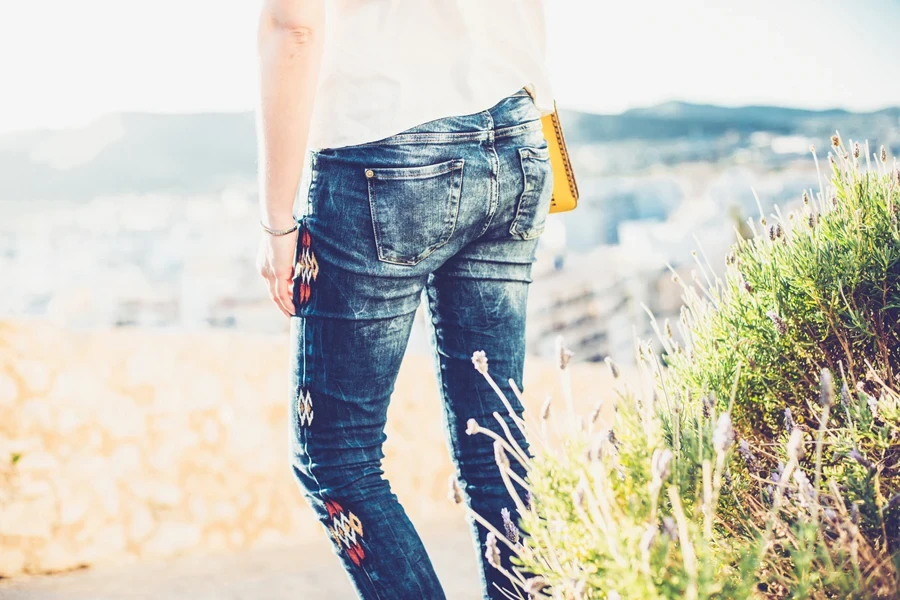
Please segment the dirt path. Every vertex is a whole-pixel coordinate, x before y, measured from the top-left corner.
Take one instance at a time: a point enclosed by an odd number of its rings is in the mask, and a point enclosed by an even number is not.
[[[356,600],[346,576],[326,543],[320,541],[303,545],[249,551],[245,553],[184,558],[163,562],[145,562],[115,567],[103,567],[59,575],[0,581],[0,600],[337,600]],[[426,535],[425,541],[449,600],[475,600],[479,597],[474,553],[469,539],[462,531],[445,534]]]

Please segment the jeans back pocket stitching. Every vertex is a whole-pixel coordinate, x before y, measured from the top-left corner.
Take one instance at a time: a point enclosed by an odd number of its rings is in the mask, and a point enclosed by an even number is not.
[[[523,177],[523,191],[518,200],[516,210],[516,214],[510,227],[510,234],[517,236],[524,240],[528,240],[533,239],[538,236],[543,232],[544,227],[543,225],[530,234],[520,231],[519,226],[522,215],[522,206],[527,194],[534,193],[534,189],[528,189],[528,174],[525,167],[526,153],[527,158],[544,162],[549,161],[549,153],[539,153],[536,149],[529,147],[521,147],[518,152],[520,157],[520,165]]]
[[[455,232],[458,220],[461,201],[462,179],[465,162],[464,158],[447,161],[448,168],[425,176],[409,177],[378,177],[378,170],[372,169],[366,169],[367,186],[371,218],[377,255],[382,262],[405,266],[413,266],[421,262],[436,250],[447,244]],[[455,177],[450,181],[450,198],[442,236],[437,242],[429,246],[412,259],[406,259],[387,252],[383,249],[383,236],[376,216],[377,212],[376,204],[377,200],[374,182],[377,178],[386,181],[405,181],[436,178],[448,174]]]

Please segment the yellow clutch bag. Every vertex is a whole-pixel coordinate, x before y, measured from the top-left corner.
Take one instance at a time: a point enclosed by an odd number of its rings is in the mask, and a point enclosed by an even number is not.
[[[548,144],[552,172],[554,179],[550,213],[566,212],[576,208],[579,194],[556,107],[555,106],[553,112],[541,118],[543,132]]]

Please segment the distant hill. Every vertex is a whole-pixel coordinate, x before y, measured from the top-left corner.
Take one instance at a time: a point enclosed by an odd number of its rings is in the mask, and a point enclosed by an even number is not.
[[[0,137],[0,202],[34,199],[84,200],[98,195],[169,191],[196,192],[219,189],[231,181],[255,177],[254,119],[252,113],[163,115],[126,113],[106,116],[81,129],[74,130],[25,132]]]
[[[168,191],[184,193],[214,191],[234,181],[243,181],[255,177],[254,119],[251,113],[167,115],[127,113],[108,115],[81,129],[54,131],[43,130],[0,135],[0,203],[38,199],[82,201],[98,195]],[[733,108],[671,102],[652,107],[630,110],[618,115],[600,115],[569,111],[563,115],[568,141],[573,144],[635,140],[657,141],[663,140],[715,138],[730,132],[744,135],[759,131],[825,137],[836,128],[846,134],[876,132],[899,127],[900,107],[868,113],[852,113],[841,110],[813,111],[764,106]]]
[[[868,113],[854,113],[843,110],[831,110],[817,111],[777,107],[753,106],[736,108],[675,102],[669,102],[657,106],[630,110],[618,115],[598,115],[585,113],[569,112],[564,115],[567,141],[574,143],[636,139],[657,140],[662,139],[702,137],[717,137],[730,132],[748,134],[761,131],[784,135],[799,134],[814,137],[829,134],[836,130],[849,134],[880,131],[897,126],[900,121],[900,106]]]

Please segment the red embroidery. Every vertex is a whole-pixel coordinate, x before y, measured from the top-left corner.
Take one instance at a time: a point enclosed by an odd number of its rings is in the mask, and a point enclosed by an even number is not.
[[[294,268],[294,274],[293,279],[296,287],[297,303],[302,306],[306,304],[309,300],[311,295],[311,282],[316,279],[319,269],[317,261],[315,256],[311,249],[312,240],[308,228],[304,226],[301,229],[298,241],[299,249],[297,262]]]
[[[362,524],[356,515],[349,511],[345,511],[337,502],[329,500],[325,502],[331,524],[328,528],[336,544],[347,552],[349,558],[357,567],[366,556],[359,540],[363,537]]]

